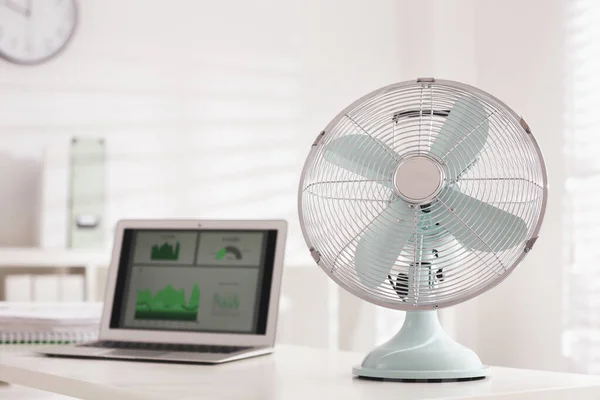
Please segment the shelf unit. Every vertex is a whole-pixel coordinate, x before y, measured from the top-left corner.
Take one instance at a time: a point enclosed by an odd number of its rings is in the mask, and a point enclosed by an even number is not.
[[[83,276],[84,282],[84,300],[89,301],[101,300],[107,268],[110,262],[110,252],[106,251],[88,250],[52,249],[21,247],[5,247],[0,249],[0,300],[4,300],[6,278],[10,275],[19,275],[26,274],[37,275],[52,274],[59,275],[74,274]]]

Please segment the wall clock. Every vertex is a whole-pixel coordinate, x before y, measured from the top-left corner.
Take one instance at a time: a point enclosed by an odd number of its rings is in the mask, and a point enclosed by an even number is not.
[[[38,64],[50,59],[64,49],[74,33],[78,16],[76,0],[0,0],[0,57],[18,64]]]

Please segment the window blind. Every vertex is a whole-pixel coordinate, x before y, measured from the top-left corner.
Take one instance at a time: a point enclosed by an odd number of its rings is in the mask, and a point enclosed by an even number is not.
[[[571,362],[576,371],[588,373],[600,373],[600,264],[600,189],[600,2],[593,0],[573,0],[566,3],[566,103],[565,138],[566,196],[564,200],[565,254],[564,328],[563,353]]]

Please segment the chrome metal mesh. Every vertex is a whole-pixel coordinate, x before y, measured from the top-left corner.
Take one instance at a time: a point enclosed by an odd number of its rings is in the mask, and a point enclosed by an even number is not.
[[[352,104],[335,117],[312,147],[305,164],[299,187],[299,215],[305,239],[320,267],[345,289],[370,302],[391,308],[407,310],[439,308],[462,302],[494,286],[507,277],[529,250],[542,222],[547,196],[547,178],[543,158],[535,140],[519,116],[494,97],[478,89],[456,82],[435,80],[402,82],[374,91]],[[445,188],[430,204],[413,206],[400,200],[391,181],[395,164],[408,155],[425,154],[438,160],[446,169]],[[486,116],[477,126],[484,124],[488,131],[485,143],[473,144],[478,138],[471,134],[477,127],[469,122],[470,109],[462,125],[453,127],[456,136],[443,137],[439,134],[457,102],[468,105],[470,100],[481,104]],[[348,135],[366,135],[378,142],[357,141],[350,160],[364,166],[361,173],[340,166],[326,157],[327,145]],[[367,271],[357,275],[357,248],[362,238],[377,239],[368,249],[369,263]],[[381,163],[371,143],[382,143],[391,150],[390,163]],[[432,152],[432,143],[447,141],[444,154]],[[503,222],[494,220],[507,215],[503,211],[516,217]],[[522,224],[526,231],[518,232]]]

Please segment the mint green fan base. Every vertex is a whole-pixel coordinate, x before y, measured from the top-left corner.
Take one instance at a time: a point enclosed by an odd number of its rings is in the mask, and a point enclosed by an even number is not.
[[[478,379],[485,378],[488,374],[488,367],[484,366],[474,351],[456,342],[444,331],[439,322],[437,311],[408,311],[402,329],[387,342],[377,347],[369,353],[360,366],[353,367],[353,374],[360,377],[384,379],[405,380],[449,380]]]

